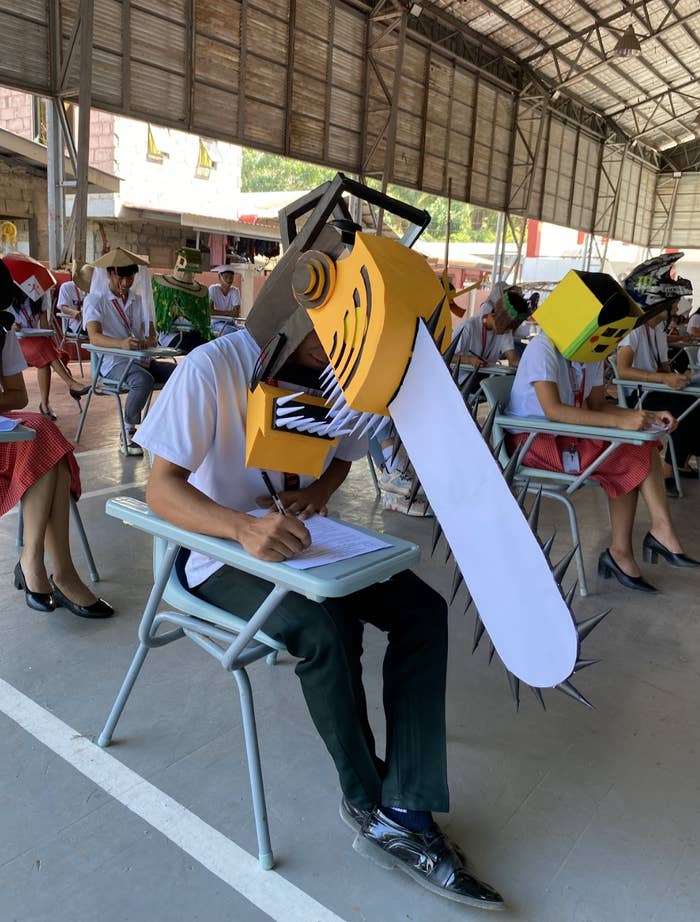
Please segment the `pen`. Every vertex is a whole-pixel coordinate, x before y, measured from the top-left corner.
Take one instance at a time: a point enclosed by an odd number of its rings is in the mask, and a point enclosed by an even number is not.
[[[473,356],[479,359],[486,364],[486,360],[483,355],[481,355],[476,352],[472,350],[469,350],[469,353]]]
[[[266,471],[261,471],[261,475],[266,488],[270,495],[276,508],[279,513],[286,516],[287,512]]]

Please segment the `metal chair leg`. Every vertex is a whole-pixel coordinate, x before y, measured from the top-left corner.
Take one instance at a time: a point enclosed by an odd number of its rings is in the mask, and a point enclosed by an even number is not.
[[[381,491],[379,485],[375,467],[374,461],[369,451],[366,456],[370,473],[373,483],[375,491],[377,497],[381,497]]]
[[[573,546],[575,547],[575,559],[578,575],[580,596],[585,597],[588,595],[588,591],[579,531],[575,508],[572,502],[567,495],[553,491],[543,489],[541,495],[554,499],[563,503],[567,510]]]
[[[233,672],[238,685],[252,797],[258,845],[259,863],[264,870],[273,869],[274,859],[270,841],[261,765],[252,694],[249,678],[243,667]]]
[[[75,499],[71,495],[70,503],[76,527],[78,531],[81,543],[88,567],[92,583],[100,581],[100,579],[83,524]]]
[[[93,384],[85,397],[85,404],[81,408],[79,422],[74,441],[76,444],[79,443],[83,428],[86,420],[87,414],[94,391],[94,381]]]
[[[103,729],[96,742],[100,747],[105,748],[110,744],[114,730],[147,655],[150,648],[141,642],[138,648]]]

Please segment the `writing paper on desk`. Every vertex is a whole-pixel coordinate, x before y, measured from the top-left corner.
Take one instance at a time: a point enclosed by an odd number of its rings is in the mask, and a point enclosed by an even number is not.
[[[20,424],[21,420],[7,417],[3,416],[0,416],[0,432],[12,431]]]
[[[320,566],[363,555],[382,548],[391,547],[389,543],[371,535],[366,534],[332,518],[316,515],[304,521],[304,525],[308,528],[312,541],[311,545],[297,556],[283,562],[288,566],[301,570]],[[267,514],[268,510],[257,509],[247,513],[259,517]]]

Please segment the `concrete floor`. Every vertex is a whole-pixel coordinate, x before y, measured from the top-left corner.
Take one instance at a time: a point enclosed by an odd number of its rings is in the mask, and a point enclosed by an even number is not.
[[[142,498],[146,461],[122,458],[113,447],[110,422],[109,446],[79,455],[85,494],[80,504],[102,579],[98,590],[116,606],[118,616],[103,623],[81,620],[61,609],[47,616],[28,610],[9,578],[16,559],[14,513],[0,520],[2,626],[0,716],[0,916],[1,922],[169,922],[173,919],[248,922],[270,918],[366,920],[376,922],[476,919],[484,915],[429,895],[401,873],[381,870],[351,850],[352,834],[338,819],[338,790],[333,767],[308,718],[290,659],[283,657],[274,669],[261,662],[251,667],[277,870],[250,872],[248,898],[194,857],[197,845],[163,833],[61,757],[6,715],[9,685],[88,739],[97,737],[133,653],[139,616],[150,584],[150,541],[104,514],[105,499],[121,492]],[[486,645],[470,656],[473,615],[464,616],[462,592],[452,606],[448,709],[451,814],[439,818],[453,839],[463,844],[476,871],[502,891],[510,905],[503,922],[695,922],[700,916],[700,727],[698,722],[700,643],[698,593],[700,573],[648,566],[646,574],[663,590],[655,597],[627,592],[595,577],[595,558],[606,543],[606,514],[601,491],[584,489],[577,502],[593,594],[575,603],[578,618],[612,606],[614,611],[585,643],[584,654],[604,660],[574,681],[597,708],[590,711],[556,692],[546,693],[546,713],[526,689],[516,715],[502,669],[487,665]],[[233,843],[254,856],[256,849],[235,684],[201,650],[186,641],[150,654],[108,753],[206,823],[214,857]],[[364,462],[358,462],[333,505],[340,516],[430,545],[431,522],[379,511]],[[379,740],[383,737],[380,684],[383,637],[367,629],[365,674],[372,720]],[[699,484],[689,484],[686,498],[673,504],[678,528],[689,552],[700,549]],[[419,573],[447,594],[452,570],[425,552]],[[542,531],[557,527],[557,553],[566,550],[566,525],[557,506],[544,503]],[[292,883],[290,902],[264,902],[275,881]],[[638,525],[639,542],[647,527],[643,510]]]

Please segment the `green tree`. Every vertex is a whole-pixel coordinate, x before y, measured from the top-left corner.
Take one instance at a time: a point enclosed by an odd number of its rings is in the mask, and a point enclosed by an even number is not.
[[[250,149],[244,149],[242,161],[241,192],[283,191],[304,191],[312,189],[333,177],[337,171],[312,164]]]

